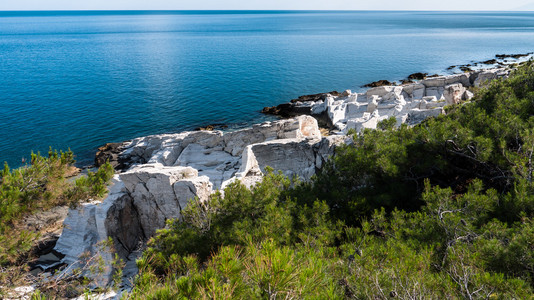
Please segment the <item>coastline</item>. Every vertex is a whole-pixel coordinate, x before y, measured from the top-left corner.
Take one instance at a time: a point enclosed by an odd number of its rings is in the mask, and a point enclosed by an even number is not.
[[[202,130],[146,136],[123,142],[103,145],[97,158],[100,163],[110,159],[118,171],[108,197],[100,202],[87,202],[70,211],[64,222],[65,228],[53,250],[66,256],[60,262],[74,266],[83,253],[97,253],[96,242],[113,238],[120,257],[126,261],[130,269],[124,275],[131,276],[136,274],[134,263],[144,244],[168,219],[181,217],[181,211],[192,197],[201,202],[207,200],[211,194],[235,181],[240,181],[249,187],[257,183],[268,170],[268,165],[288,176],[297,176],[307,181],[335,152],[335,147],[344,142],[348,129],[361,130],[365,128],[375,128],[379,122],[393,116],[398,124],[407,123],[414,126],[429,117],[443,114],[443,107],[470,100],[470,88],[477,88],[491,80],[507,77],[513,66],[505,68],[493,68],[453,75],[424,78],[414,82],[393,86],[386,85],[374,87],[360,93],[344,92],[339,94],[334,92],[303,96],[286,104],[298,114],[286,119],[258,124],[234,131]],[[334,135],[324,137],[319,131],[318,117],[330,120]],[[104,287],[111,279],[112,273],[110,268],[101,280]],[[104,259],[109,266],[113,257],[110,253],[104,252]],[[347,126],[351,122],[355,127]]]
[[[302,115],[309,115],[315,117],[319,122],[321,126],[329,130],[334,134],[346,134],[350,130],[360,131],[365,128],[376,129],[378,123],[391,117],[396,118],[396,126],[403,124],[414,125],[431,116],[437,116],[444,113],[443,106],[452,105],[470,100],[473,96],[473,90],[482,86],[488,81],[507,77],[512,70],[534,58],[533,52],[524,54],[497,54],[495,59],[458,66],[450,66],[448,70],[458,68],[464,72],[447,75],[429,75],[425,73],[416,73],[408,75],[405,79],[401,79],[399,84],[384,79],[364,85],[369,89],[355,93],[350,90],[346,90],[342,93],[335,91],[310,95],[305,95],[286,103],[271,107],[265,107],[261,112],[268,114],[286,118]]]
[[[422,87],[419,85],[427,79],[431,86],[445,78],[456,78],[452,81],[450,80],[439,87],[456,83],[461,83],[466,88],[459,97],[446,99],[442,98],[444,93],[439,91],[430,95],[423,95],[419,98],[435,96],[436,99],[427,98],[423,105],[432,108],[439,108],[468,98],[471,92],[468,88],[475,87],[476,77],[483,73],[484,80],[490,80],[496,78],[493,74],[505,70],[509,70],[534,58],[534,52],[515,54],[496,54],[494,59],[482,61],[476,61],[462,65],[453,65],[444,70],[442,75],[435,74],[431,75],[420,72],[408,75],[403,79],[395,79],[391,83],[390,79],[385,79],[363,85],[368,88],[354,92],[347,90],[342,93],[334,91],[309,95],[303,95],[291,100],[272,107],[265,107],[261,112],[266,115],[271,115],[281,119],[285,119],[302,115],[309,115],[314,117],[318,122],[319,127],[334,134],[345,134],[344,128],[335,127],[335,121],[339,121],[339,116],[335,116],[332,112],[337,107],[331,107],[333,103],[329,105],[324,104],[329,96],[334,101],[343,99],[346,101],[349,96],[360,98],[356,102],[367,102],[367,96],[379,95],[381,97],[385,90],[389,93],[400,87],[409,90],[415,87]],[[98,167],[108,159],[117,170],[125,170],[128,166],[128,162],[118,156],[132,140],[107,143],[97,148],[95,152],[93,165],[85,165],[80,168],[87,168]],[[250,125],[238,124],[206,124],[198,126],[194,131],[213,131],[230,132],[250,128],[261,122],[257,122]],[[384,119],[379,117],[370,124],[370,128],[376,128],[376,123]],[[427,112],[433,117],[443,112],[438,110]],[[415,120],[416,123],[426,117],[424,111],[418,117],[419,121]],[[397,126],[404,122],[401,118],[397,118]],[[366,123],[371,118],[357,122],[355,123]],[[417,103],[413,108],[421,108],[421,103]],[[177,134],[185,131],[164,133],[165,134]],[[389,117],[395,113],[391,112],[385,116]],[[476,85],[482,84],[480,79]]]

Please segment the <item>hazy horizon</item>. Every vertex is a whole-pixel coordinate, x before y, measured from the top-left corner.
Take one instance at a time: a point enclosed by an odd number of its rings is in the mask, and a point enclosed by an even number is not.
[[[250,0],[246,2],[239,0],[198,0],[193,3],[187,2],[167,0],[153,0],[148,3],[143,0],[94,0],[90,2],[82,2],[67,0],[51,0],[44,2],[40,0],[19,0],[0,3],[0,11],[85,11],[89,10],[102,11],[124,10],[141,11],[173,11],[206,10],[265,10],[274,11],[299,10],[368,11],[521,11],[534,10],[534,2],[530,0],[491,1],[477,0],[468,1],[460,0],[452,0],[445,2],[431,2],[424,0],[410,0],[401,2],[389,0],[376,0],[371,2],[357,3],[351,0],[333,0],[326,2],[319,0],[296,0],[292,1],[278,0]]]
[[[251,11],[282,12],[289,11],[312,12],[316,11],[344,12],[372,11],[381,12],[427,12],[484,12],[527,12],[534,11],[534,4],[533,2],[532,7],[503,10],[494,9],[478,10],[457,10],[445,9],[441,10],[431,9],[418,10],[412,9],[337,9],[93,9],[89,8],[85,9],[0,9],[1,12],[67,12],[88,11],[103,12],[110,11],[108,12],[117,11],[136,11],[141,12],[145,11],[150,12],[178,12],[182,11],[186,12],[191,11],[240,11],[244,12]]]

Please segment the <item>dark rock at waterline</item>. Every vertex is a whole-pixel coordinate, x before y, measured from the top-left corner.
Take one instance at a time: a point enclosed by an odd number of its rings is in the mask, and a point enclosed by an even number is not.
[[[408,78],[410,80],[422,80],[426,78],[428,74],[427,73],[423,73],[417,72],[419,73],[414,73],[409,75]]]
[[[498,61],[495,59],[491,59],[486,61],[480,62],[483,64],[491,65],[492,64],[496,64]]]
[[[327,93],[322,93],[299,96],[297,99],[293,99],[289,102],[293,103],[298,102],[317,101],[323,100],[324,101],[328,95],[337,96],[341,95],[340,94],[340,93],[336,91],[332,91]]]
[[[289,118],[301,115],[311,115],[311,107],[306,107],[298,106],[293,103],[283,103],[277,106],[269,107],[264,107],[261,112],[265,114],[269,114],[279,116],[283,118]]]
[[[496,58],[500,59],[509,58],[513,58],[518,59],[522,57],[526,57],[532,54],[534,54],[534,52],[528,52],[530,53],[520,54],[498,54],[497,53]]]
[[[461,65],[460,70],[464,72],[469,72],[473,71],[470,67],[466,66],[462,66]]]
[[[300,96],[296,99],[291,100],[289,103],[283,103],[276,106],[268,107],[264,107],[261,112],[265,114],[275,115],[284,118],[289,118],[298,116],[303,115],[311,115],[311,107],[307,106],[296,105],[296,103],[301,102],[307,102],[311,101],[315,102],[320,101],[325,101],[328,96],[340,96],[341,94],[336,91],[330,91],[332,92],[306,95]]]
[[[457,67],[454,65],[451,66],[450,65],[447,69],[447,70],[451,70]]]
[[[333,92],[301,96],[297,99],[293,99],[288,103],[283,103],[276,106],[270,107],[264,107],[261,113],[273,115],[283,118],[289,118],[296,117],[302,115],[308,115],[312,116],[317,120],[320,127],[323,128],[333,128],[333,125],[330,120],[326,111],[320,114],[313,114],[311,110],[311,106],[302,105],[301,106],[302,102],[315,101],[313,102],[321,101],[325,101],[328,96],[341,96],[346,92],[340,93],[336,91],[331,91]]]
[[[400,81],[402,85],[406,84],[410,84],[415,82],[414,81],[409,79],[404,79],[400,80]]]
[[[363,87],[367,87],[371,88],[375,87],[388,86],[394,85],[394,84],[387,80],[380,80],[367,84],[363,85]]]
[[[210,124],[203,127],[201,127],[195,128],[195,131],[210,131],[224,129],[228,128],[228,125],[224,124],[217,123],[215,124]]]
[[[95,166],[99,167],[109,161],[115,170],[125,170],[128,166],[128,162],[120,156],[120,155],[124,149],[125,142],[121,143],[108,143],[98,148],[98,150],[95,156]]]

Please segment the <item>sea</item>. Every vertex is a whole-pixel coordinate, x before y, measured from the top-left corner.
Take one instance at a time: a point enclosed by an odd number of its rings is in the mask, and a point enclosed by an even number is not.
[[[449,66],[494,58],[496,54],[524,53],[534,51],[534,12],[309,11],[63,11],[59,12],[0,12],[0,160],[16,168],[34,152],[46,153],[50,148],[73,151],[80,166],[92,164],[96,148],[108,142],[119,142],[146,135],[179,132],[210,124],[226,124],[232,129],[271,119],[261,114],[262,108],[286,102],[301,95],[348,89],[359,92],[364,84],[381,79],[397,81],[414,72],[446,74]]]

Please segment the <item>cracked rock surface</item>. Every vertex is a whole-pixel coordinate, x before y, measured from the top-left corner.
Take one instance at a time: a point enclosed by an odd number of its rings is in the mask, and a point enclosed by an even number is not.
[[[296,118],[258,124],[246,129],[224,133],[220,131],[198,131],[140,137],[122,145],[121,160],[131,166],[127,170],[116,175],[108,196],[101,202],[89,202],[70,210],[64,224],[64,228],[56,246],[55,250],[65,255],[63,262],[70,265],[83,263],[83,256],[99,254],[105,259],[107,267],[111,266],[112,254],[110,250],[99,246],[101,242],[112,238],[114,251],[128,264],[145,242],[166,224],[167,219],[181,218],[181,212],[189,201],[208,201],[211,194],[235,181],[239,181],[250,187],[260,181],[268,165],[290,177],[296,176],[305,180],[309,179],[334,152],[335,146],[344,142],[345,136],[322,137],[315,118],[309,116],[300,116]],[[99,275],[104,286],[111,278],[111,267]]]

